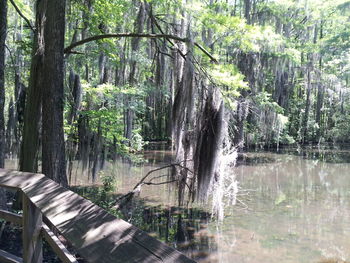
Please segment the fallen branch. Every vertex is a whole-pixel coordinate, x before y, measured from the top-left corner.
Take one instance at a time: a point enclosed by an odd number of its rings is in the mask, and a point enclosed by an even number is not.
[[[179,163],[170,164],[165,166],[164,166],[151,170],[144,176],[141,179],[134,187],[133,190],[121,196],[117,199],[115,204],[113,207],[117,209],[119,209],[122,207],[133,198],[135,194],[140,193],[142,185],[162,185],[172,183],[178,181],[178,179],[174,179],[162,182],[157,183],[152,181],[166,176],[168,175],[162,175],[154,177],[147,181],[146,180],[151,174],[157,171],[158,171],[170,168],[179,167],[186,170],[191,173],[193,174],[193,172],[188,168],[180,164],[183,162]]]
[[[158,183],[146,182],[145,181],[144,185],[160,185],[172,183],[177,181],[179,180],[176,179],[168,181]]]

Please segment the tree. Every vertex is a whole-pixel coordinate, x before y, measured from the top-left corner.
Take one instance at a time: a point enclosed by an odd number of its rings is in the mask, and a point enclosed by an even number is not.
[[[65,28],[65,0],[56,0],[54,1],[47,1],[46,12],[46,21],[44,31],[44,36],[45,48],[43,62],[43,70],[41,74],[43,75],[42,90],[43,97],[42,98],[42,172],[50,178],[63,185],[67,185],[65,157],[65,147],[63,127],[64,91],[64,50]]]
[[[32,64],[28,95],[25,112],[23,139],[21,151],[20,166],[20,170],[27,171],[36,172],[39,151],[40,117],[42,111],[42,173],[63,185],[67,185],[63,128],[64,88],[63,89],[64,73],[64,45],[65,11],[65,1],[54,1],[49,4],[47,0],[38,0],[36,8],[36,29],[34,39]]]
[[[0,3],[0,168],[4,168],[5,156],[5,121],[4,117],[5,97],[5,57],[5,42],[7,34],[7,0],[1,0]],[[6,196],[4,190],[0,187],[0,209],[6,209]]]
[[[0,168],[4,168],[5,150],[5,121],[4,117],[5,97],[5,44],[7,33],[7,0],[1,0],[0,3]]]
[[[21,171],[32,172],[37,172],[38,168],[40,128],[41,116],[42,94],[43,60],[45,47],[44,44],[44,24],[43,24],[45,13],[44,1],[38,1],[36,3],[35,28],[33,41],[32,56],[31,62],[29,84],[25,106],[24,115],[23,137],[22,140],[20,153],[19,168]]]
[[[24,41],[8,41],[9,53],[24,46],[33,47],[32,55],[24,55],[24,59],[31,63],[20,166],[22,170],[37,171],[38,160],[43,160],[43,171],[56,180],[64,183],[64,134],[61,127],[65,125],[67,151],[71,171],[74,160],[83,160],[83,167],[89,169],[93,179],[106,159],[120,155],[133,160],[133,153],[139,151],[146,140],[171,140],[178,154],[177,162],[188,160],[188,170],[177,168],[184,179],[181,186],[194,192],[201,188],[205,190],[212,180],[216,180],[212,168],[217,154],[210,149],[218,149],[224,135],[232,140],[236,147],[277,147],[281,144],[304,143],[338,140],[346,141],[350,127],[342,117],[348,113],[350,104],[347,86],[350,78],[348,5],[346,0],[337,0],[331,3],[319,0],[293,1],[210,0],[204,3],[198,0],[184,1],[159,0],[139,1],[116,0],[110,1],[69,1],[67,9],[67,32],[62,32],[62,6],[55,6],[59,12],[52,11],[45,0],[36,2],[36,27],[30,26],[30,12],[21,4],[23,0],[16,0],[19,7],[15,9],[25,21]],[[9,118],[7,126],[13,126],[14,111],[9,102],[17,103],[14,72],[8,71],[9,84],[6,98]],[[65,72],[70,73],[64,94],[63,85]],[[200,154],[205,147],[213,154],[206,156]],[[29,71],[23,63],[21,76],[25,76]],[[63,38],[71,40],[62,51]],[[212,140],[204,141],[213,130]],[[35,30],[34,39],[29,38],[31,30]],[[65,71],[63,65],[63,52],[66,57]],[[13,134],[8,127],[8,138]],[[226,122],[231,132],[226,131]]]

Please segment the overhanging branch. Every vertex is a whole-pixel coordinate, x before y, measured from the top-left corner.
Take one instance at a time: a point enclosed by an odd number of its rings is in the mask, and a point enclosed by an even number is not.
[[[199,44],[195,42],[194,41],[194,45],[200,49],[204,54],[208,56],[211,60],[217,64],[218,63],[217,59],[210,54],[204,47]]]
[[[35,32],[34,28],[33,27],[28,18],[27,19],[17,6],[13,0],[10,0],[11,3],[17,12],[26,22],[29,28],[34,32]]]
[[[94,36],[90,37],[74,43],[64,49],[64,53],[69,53],[76,47],[80,46],[89,42],[105,39],[110,38],[120,38],[127,37],[136,38],[134,37],[141,38],[167,38],[176,40],[182,42],[188,42],[188,39],[179,37],[173,35],[167,34],[151,34],[131,33],[120,33],[116,34],[106,34]]]
[[[119,33],[117,34],[104,34],[90,37],[76,42],[70,45],[64,49],[64,53],[68,54],[69,53],[74,53],[73,49],[77,47],[85,44],[91,42],[104,39],[113,38],[120,38],[127,37],[136,38],[134,37],[141,38],[163,38],[175,40],[181,42],[188,43],[189,39],[188,38],[184,38],[169,34],[151,34],[129,33]],[[202,52],[210,58],[213,62],[218,63],[218,61],[207,51],[200,45],[198,43],[194,43],[194,45],[198,47]]]

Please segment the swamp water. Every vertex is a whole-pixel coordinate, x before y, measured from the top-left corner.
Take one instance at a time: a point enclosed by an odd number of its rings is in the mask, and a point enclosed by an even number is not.
[[[319,262],[326,258],[340,259],[350,261],[350,150],[311,149],[299,151],[293,149],[282,153],[261,152],[244,154],[232,172],[236,174],[241,189],[250,190],[239,193],[237,206],[227,208],[224,220],[220,223],[210,218],[210,206],[202,207],[198,205],[188,209],[176,207],[176,191],[174,185],[142,186],[140,198],[136,198],[132,206],[125,209],[123,217],[128,221],[200,262],[241,263]],[[119,161],[112,165],[107,163],[100,176],[114,175],[116,179],[116,193],[126,193],[132,189],[142,176],[151,170],[171,162],[171,153],[164,151],[151,151],[145,153],[146,163],[141,166],[134,166]],[[75,190],[85,196],[90,197],[99,192],[101,188],[87,187],[86,176],[81,174],[79,166],[73,174],[72,183],[78,185]],[[152,177],[168,174],[166,170],[153,173]],[[116,196],[112,195],[109,200],[115,200]]]
[[[130,222],[200,262],[242,263],[269,262],[318,262],[326,258],[350,260],[350,150],[310,149],[305,150],[290,149],[282,153],[261,152],[246,153],[232,172],[236,174],[241,189],[249,190],[238,195],[239,202],[237,206],[227,209],[225,219],[220,223],[210,218],[210,208],[200,206],[190,209],[181,209],[176,207],[176,188],[168,185],[152,186],[142,186],[141,199],[135,209],[129,211],[128,218]],[[171,153],[164,151],[151,151],[145,153],[146,164],[138,167],[119,162],[105,169],[103,173],[115,173],[117,179],[117,193],[126,193],[149,171],[171,162]],[[162,176],[167,171],[159,171],[152,176]]]

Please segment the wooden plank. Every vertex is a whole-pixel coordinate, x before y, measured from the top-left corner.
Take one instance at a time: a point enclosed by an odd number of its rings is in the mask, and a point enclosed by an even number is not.
[[[46,224],[43,224],[42,231],[43,236],[45,239],[49,244],[53,250],[61,260],[64,263],[79,263],[76,259],[67,249],[62,243],[56,236],[49,228]]]
[[[23,229],[22,233],[23,245],[23,261],[27,263],[42,263],[43,259],[42,250],[42,238],[41,234],[42,224],[42,214],[40,210],[35,206],[25,194],[23,194]]]
[[[45,177],[45,175],[41,174],[36,174],[24,172],[15,171],[11,170],[0,169],[0,186],[7,188],[14,189],[21,189],[27,186],[32,185],[39,183],[41,179]]]
[[[22,216],[18,214],[13,213],[5,210],[1,210],[0,208],[0,218],[5,220],[5,221],[14,223],[18,225],[22,225]]]
[[[23,263],[22,259],[14,255],[2,250],[0,250],[0,262],[3,263]]]
[[[96,262],[103,263],[118,262],[122,263],[131,262],[185,262],[191,263],[195,262],[174,249],[151,237],[144,232],[124,221],[113,216],[91,202],[64,188],[43,175],[23,173],[3,170],[0,169],[0,185],[9,185],[13,187],[21,188],[23,192],[42,212],[48,220],[74,247],[81,256],[89,262]]]

